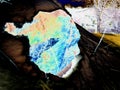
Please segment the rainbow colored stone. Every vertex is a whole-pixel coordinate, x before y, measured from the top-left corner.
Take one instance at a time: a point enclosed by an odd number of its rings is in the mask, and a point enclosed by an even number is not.
[[[46,73],[51,73],[55,75],[56,75],[70,63],[80,52],[80,51],[77,44],[80,38],[80,34],[73,21],[70,16],[67,15],[64,11],[60,10],[56,10],[56,11],[50,13],[46,12],[40,12],[36,15],[31,23],[25,23],[22,28],[17,28],[12,24],[14,23],[7,23],[6,26],[6,31],[15,35],[20,35],[24,34],[24,35],[28,36],[30,44],[30,54],[31,60],[37,64],[39,68],[45,72]]]

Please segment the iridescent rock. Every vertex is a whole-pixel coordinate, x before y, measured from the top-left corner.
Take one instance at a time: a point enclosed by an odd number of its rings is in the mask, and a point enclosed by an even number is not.
[[[23,34],[28,36],[30,43],[30,54],[31,60],[37,64],[41,70],[42,70],[46,73],[51,73],[56,75],[74,60],[76,56],[80,53],[80,51],[78,47],[78,42],[80,38],[80,34],[73,21],[70,16],[67,15],[64,11],[60,10],[56,10],[56,11],[50,13],[44,12],[40,12],[36,15],[31,23],[25,23],[22,28],[17,28],[11,23],[7,23],[6,26],[6,31],[15,35],[18,34],[18,35],[22,35]]]

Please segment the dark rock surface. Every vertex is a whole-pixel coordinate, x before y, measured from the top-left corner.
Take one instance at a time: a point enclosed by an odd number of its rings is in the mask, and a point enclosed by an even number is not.
[[[79,41],[79,45],[81,52],[82,57],[83,57],[74,73],[66,79],[63,79],[53,75],[49,74],[45,75],[42,71],[39,70],[35,64],[29,61],[28,53],[29,45],[27,38],[28,37],[20,36],[13,36],[4,32],[3,31],[2,33],[5,22],[15,22],[15,24],[19,27],[20,27],[26,22],[31,21],[33,16],[40,10],[44,10],[49,11],[60,8],[62,7],[60,5],[56,6],[56,4],[52,5],[48,8],[42,8],[37,5],[41,3],[43,2],[40,0],[41,2],[38,3],[37,0],[36,0],[37,4],[35,3],[31,0],[10,0],[14,3],[12,4],[0,3],[0,11],[3,13],[0,13],[0,50],[2,50],[12,59],[15,64],[11,63],[9,59],[2,54],[0,54],[0,90],[24,90],[28,89],[35,90],[83,90],[119,90],[120,88],[120,77],[119,79],[120,73],[120,48],[118,47],[115,48],[110,46],[109,44],[102,42],[96,53],[93,53],[95,48],[99,42],[99,38],[95,37],[94,35],[89,33],[81,27],[77,25],[78,29],[80,30],[81,36],[81,40]],[[26,58],[19,62],[19,59],[17,62],[17,56],[15,55],[21,56],[25,56]],[[17,48],[19,47],[21,51],[14,49],[13,47]],[[20,70],[14,69],[17,67],[14,65],[17,65]],[[13,53],[10,53],[9,51],[13,50]],[[47,2],[51,3],[50,1],[44,0]],[[26,53],[22,53],[25,49]]]
[[[89,33],[81,27],[77,25],[78,29],[79,28],[81,35],[81,39],[79,43],[80,51],[81,49],[81,54],[83,57],[81,61],[80,61],[76,71],[68,78],[71,80],[75,83],[78,88],[80,87],[81,88],[77,90],[119,90],[120,88],[120,81],[119,77],[120,73],[120,60],[119,62],[120,56],[120,48],[118,47],[114,48],[116,47],[109,46],[109,44],[104,42],[102,42],[100,46],[97,50],[96,53],[93,53],[95,48],[96,48],[97,44],[98,44],[99,38],[95,37],[93,34]]]

